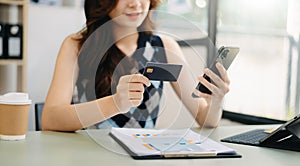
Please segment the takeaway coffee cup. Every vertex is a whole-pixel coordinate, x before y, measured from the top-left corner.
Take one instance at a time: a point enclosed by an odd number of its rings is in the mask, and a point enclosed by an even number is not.
[[[26,131],[27,133],[28,121],[28,115],[30,107],[31,101],[26,93],[7,93],[7,94],[0,96],[0,140],[20,140],[25,139]]]

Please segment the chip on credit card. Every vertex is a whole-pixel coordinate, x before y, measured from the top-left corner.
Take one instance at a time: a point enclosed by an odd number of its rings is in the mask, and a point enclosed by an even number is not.
[[[163,81],[168,81],[173,82],[177,81],[178,78],[182,68],[182,65],[178,64],[159,63],[153,62],[147,62],[143,74],[145,76],[150,80]]]

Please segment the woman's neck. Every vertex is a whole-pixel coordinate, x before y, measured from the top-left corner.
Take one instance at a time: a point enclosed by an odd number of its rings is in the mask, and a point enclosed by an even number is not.
[[[121,27],[117,25],[114,25],[113,28],[114,37],[116,41],[116,45],[125,55],[129,56],[133,54],[137,47],[138,33],[137,28],[125,27]]]

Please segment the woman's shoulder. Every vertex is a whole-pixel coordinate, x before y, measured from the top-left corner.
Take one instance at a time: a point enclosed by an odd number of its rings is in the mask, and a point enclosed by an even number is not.
[[[183,53],[179,45],[175,39],[173,37],[161,34],[157,35],[160,37],[163,43],[164,47],[165,51],[166,49],[166,54],[168,62],[171,63],[181,63],[186,60],[185,59],[183,55]]]
[[[63,44],[70,45],[79,46],[80,42],[83,37],[81,34],[77,33],[73,34],[71,34],[66,37],[63,42]]]
[[[157,34],[157,37],[158,35],[161,39],[165,48],[170,49],[178,49],[179,47],[179,46],[177,42],[173,37],[162,34]]]
[[[80,42],[82,38],[82,35],[77,33],[76,34],[72,34],[67,36],[63,41],[62,46],[61,44],[61,49],[63,50],[71,53],[71,52],[77,55],[79,51],[80,47]]]

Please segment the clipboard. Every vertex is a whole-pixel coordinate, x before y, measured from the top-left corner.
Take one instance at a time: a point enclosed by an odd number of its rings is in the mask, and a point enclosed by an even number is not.
[[[225,138],[220,141],[224,142],[242,144],[256,146],[272,148],[286,150],[295,151],[300,152],[300,114],[290,120],[280,126],[276,129],[271,131],[263,129],[258,129],[249,131],[239,134]]]
[[[153,142],[158,141],[153,138],[160,134],[153,133],[154,129],[133,129],[113,128],[109,135],[129,154],[132,158],[137,160],[160,159],[181,159],[210,158],[241,158],[242,156],[236,152],[236,151],[225,146],[208,138],[205,140],[207,141],[216,147],[219,146],[223,151],[218,152],[216,148],[216,151],[209,149],[196,150],[194,151],[193,150],[188,152],[186,151],[178,151],[166,150],[160,151],[154,143],[154,146],[147,141],[142,142],[143,145],[148,146],[157,150],[152,153],[148,153],[147,150],[140,149],[138,150],[132,148],[133,144],[137,145],[142,143],[141,141],[135,133],[148,133],[146,134],[138,134],[143,138],[147,139]],[[185,141],[185,144],[181,144],[182,140],[177,142],[179,147],[180,146],[191,148],[194,148],[195,144],[188,144],[189,141]],[[180,130],[174,130],[170,131],[164,131],[163,135],[168,137],[167,139],[172,140],[167,136],[170,134],[181,132]],[[122,133],[115,133],[121,130],[126,131]],[[198,134],[189,129],[188,132],[194,132],[191,134]],[[155,130],[159,132],[163,130],[161,130]],[[178,148],[174,144],[175,149]],[[127,133],[124,135],[122,134]],[[132,137],[133,139],[129,138]]]

